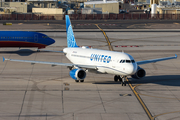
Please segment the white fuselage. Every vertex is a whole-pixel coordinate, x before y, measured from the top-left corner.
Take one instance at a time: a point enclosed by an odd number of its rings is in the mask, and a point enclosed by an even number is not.
[[[121,75],[126,76],[135,74],[137,70],[137,64],[132,56],[126,53],[120,52],[111,51],[95,49],[85,48],[76,47],[78,48],[65,48],[64,47],[63,52],[66,53],[66,56],[72,63],[82,65],[87,65],[96,66],[97,68],[96,72],[97,71],[99,73],[104,73],[117,75]],[[90,69],[89,71],[91,71]]]

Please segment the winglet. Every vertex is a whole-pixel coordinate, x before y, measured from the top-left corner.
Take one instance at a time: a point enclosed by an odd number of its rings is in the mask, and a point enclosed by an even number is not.
[[[178,57],[176,53],[175,55],[176,59]]]
[[[4,63],[5,59],[3,56],[3,61]]]

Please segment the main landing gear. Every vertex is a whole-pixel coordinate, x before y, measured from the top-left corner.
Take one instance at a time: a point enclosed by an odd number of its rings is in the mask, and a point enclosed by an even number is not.
[[[120,83],[121,81],[122,87],[123,85],[126,86],[126,76],[122,76],[116,75],[114,76],[114,80],[116,83],[119,79]]]
[[[78,81],[83,82],[84,82],[84,80],[75,80],[75,82],[80,82]]]

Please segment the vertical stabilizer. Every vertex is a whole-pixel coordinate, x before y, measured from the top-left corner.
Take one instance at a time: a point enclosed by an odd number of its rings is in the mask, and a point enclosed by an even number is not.
[[[66,20],[66,26],[67,40],[67,46],[70,47],[78,47],[76,43],[76,42],[73,31],[70,20],[69,15],[67,15],[65,16]]]

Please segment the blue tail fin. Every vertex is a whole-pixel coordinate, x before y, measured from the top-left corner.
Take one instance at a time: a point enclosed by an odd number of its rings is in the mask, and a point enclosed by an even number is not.
[[[78,47],[76,43],[76,42],[73,31],[69,17],[69,15],[65,15],[66,21],[66,26],[67,40],[67,46],[70,47]]]

